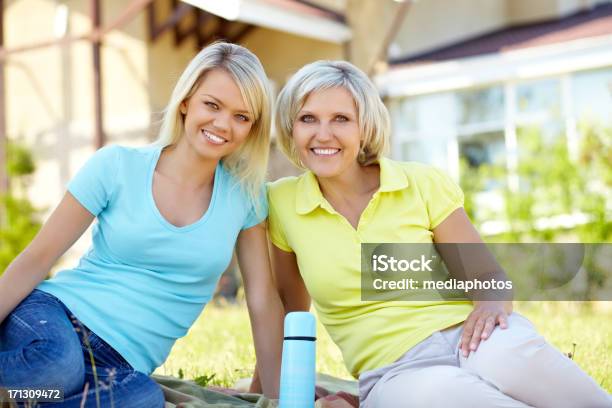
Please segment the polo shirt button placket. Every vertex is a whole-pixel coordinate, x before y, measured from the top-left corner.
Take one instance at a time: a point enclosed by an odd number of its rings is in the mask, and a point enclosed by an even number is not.
[[[361,222],[360,224],[355,232],[354,237],[355,241],[357,244],[361,244],[364,240],[363,239],[362,227]]]

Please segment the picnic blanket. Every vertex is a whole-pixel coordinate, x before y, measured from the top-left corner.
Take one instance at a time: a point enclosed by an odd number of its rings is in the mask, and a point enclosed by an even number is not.
[[[215,387],[202,387],[191,381],[168,376],[155,375],[151,377],[162,387],[166,401],[165,408],[207,408],[211,407],[218,408],[248,407],[253,408],[278,408],[278,401],[269,399],[261,394],[245,393],[232,389],[223,389]],[[323,374],[317,374],[317,395],[335,394],[339,392],[343,392],[354,396],[358,396],[358,381],[345,380]]]

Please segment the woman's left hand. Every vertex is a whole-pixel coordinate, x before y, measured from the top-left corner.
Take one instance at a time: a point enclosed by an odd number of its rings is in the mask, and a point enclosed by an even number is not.
[[[502,329],[508,328],[508,317],[512,312],[512,302],[508,301],[474,301],[474,309],[470,314],[464,323],[463,330],[459,347],[464,357],[467,357],[471,351],[475,351],[481,341],[488,339],[497,325]]]

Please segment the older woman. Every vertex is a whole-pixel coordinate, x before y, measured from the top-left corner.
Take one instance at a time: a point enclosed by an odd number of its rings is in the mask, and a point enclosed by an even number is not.
[[[281,148],[294,165],[307,170],[302,176],[280,179],[269,186],[269,224],[273,264],[281,296],[287,311],[309,309],[311,298],[321,321],[342,352],[348,369],[360,382],[360,402],[364,407],[598,407],[611,406],[609,396],[569,359],[549,345],[526,318],[512,312],[512,302],[479,300],[467,301],[423,300],[417,302],[361,301],[360,243],[482,243],[481,239],[463,210],[463,193],[446,174],[427,165],[398,162],[382,157],[389,138],[389,116],[374,86],[362,72],[347,62],[319,61],[303,67],[290,79],[277,100],[276,125]]]

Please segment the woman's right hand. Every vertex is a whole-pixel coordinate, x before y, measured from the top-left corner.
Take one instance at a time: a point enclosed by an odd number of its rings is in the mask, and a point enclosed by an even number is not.
[[[0,324],[8,315],[48,274],[51,268],[57,260],[61,256],[70,248],[87,229],[95,217],[79,203],[68,191],[32,241],[11,263],[0,277]]]

